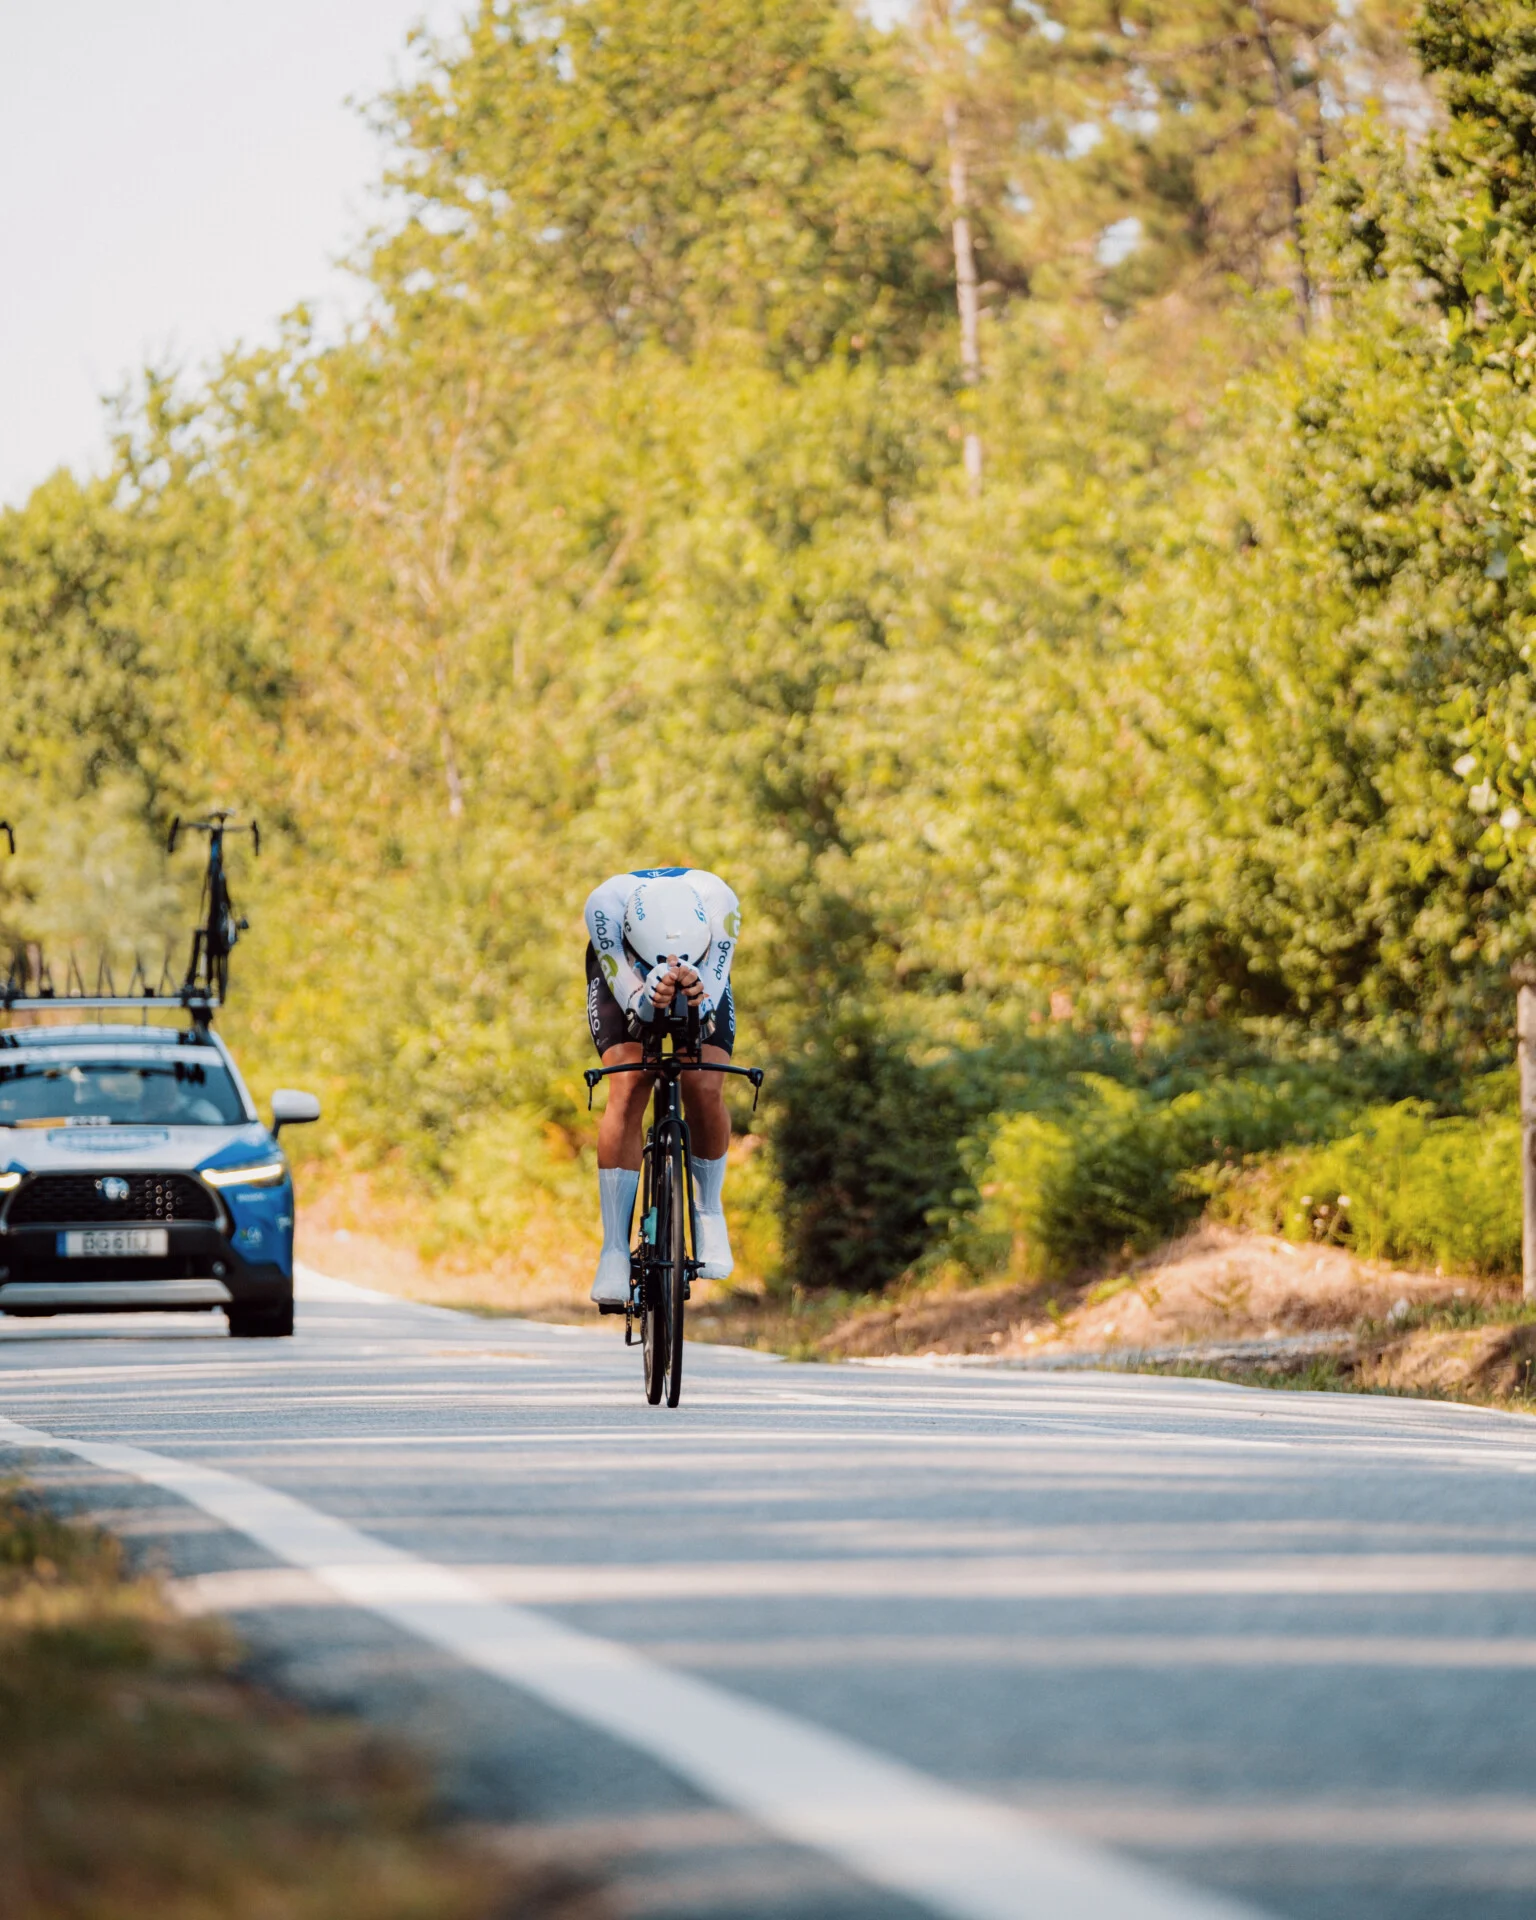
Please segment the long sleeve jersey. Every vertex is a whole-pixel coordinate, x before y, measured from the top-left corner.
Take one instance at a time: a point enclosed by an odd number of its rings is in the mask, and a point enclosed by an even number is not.
[[[612,876],[593,891],[585,904],[585,923],[607,985],[624,1012],[650,1020],[654,1011],[643,997],[645,976],[634,964],[623,938],[624,918],[630,899],[641,881],[657,878],[683,878],[696,889],[709,921],[710,951],[698,967],[708,998],[716,1009],[722,1004],[729,981],[732,957],[741,926],[738,897],[721,878],[705,870],[671,868],[638,870]]]

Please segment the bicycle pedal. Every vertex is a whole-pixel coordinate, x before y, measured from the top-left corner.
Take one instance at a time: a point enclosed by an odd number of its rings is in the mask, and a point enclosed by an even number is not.
[[[627,1310],[625,1303],[604,1301],[597,1303],[599,1314],[604,1316],[625,1314]]]

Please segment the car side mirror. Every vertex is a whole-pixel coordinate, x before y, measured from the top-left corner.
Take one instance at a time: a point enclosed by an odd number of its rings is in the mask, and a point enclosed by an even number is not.
[[[275,1137],[284,1125],[314,1122],[320,1118],[321,1110],[319,1099],[312,1093],[288,1089],[278,1089],[272,1095],[272,1131]]]

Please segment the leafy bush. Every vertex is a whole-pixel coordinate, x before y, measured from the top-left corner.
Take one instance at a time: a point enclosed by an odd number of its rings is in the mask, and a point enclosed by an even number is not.
[[[1074,1076],[1076,1097],[1066,1111],[1050,1117],[1034,1111],[1000,1116],[965,1145],[979,1203],[958,1233],[974,1265],[1008,1264],[1017,1272],[1045,1273],[1073,1267],[1114,1246],[1140,1250],[1185,1225],[1199,1212],[1204,1198],[1194,1170],[1228,1163],[1288,1141],[1326,1136],[1347,1114],[1346,1097],[1329,1077],[1270,1070],[1215,1080],[1165,1098],[1094,1073]]]
[[[875,1289],[895,1278],[919,1255],[929,1234],[928,1216],[950,1199],[961,1174],[958,1145],[964,1126],[953,1083],[941,1069],[914,1064],[903,1044],[862,1022],[808,1040],[804,1051],[788,1060],[776,1074],[776,1109],[772,1140],[783,1192],[785,1276],[796,1284],[859,1291]]]
[[[1508,1073],[1486,1075],[1466,1089],[1445,1059],[1403,1050],[1342,1050],[1310,1059],[1274,1059],[1250,1036],[1217,1027],[1186,1030],[1162,1047],[1135,1048],[1122,1037],[1070,1030],[1000,1035],[987,1046],[933,1048],[863,1018],[814,1037],[775,1076],[774,1159],[783,1190],[786,1276],[800,1286],[867,1291],[884,1285],[915,1263],[952,1259],[979,1274],[1005,1267],[1020,1275],[1063,1272],[1118,1248],[1142,1249],[1188,1224],[1214,1192],[1257,1154],[1348,1134],[1366,1112],[1407,1095],[1431,1095],[1438,1110],[1508,1104]]]
[[[1348,1136],[1253,1167],[1213,1193],[1212,1210],[1218,1218],[1292,1237],[1341,1244],[1366,1257],[1434,1264],[1449,1270],[1490,1276],[1519,1270],[1521,1245],[1520,1141],[1518,1116],[1499,1110],[1436,1119],[1422,1102],[1407,1101],[1370,1111]]]
[[[915,1035],[862,1014],[810,1034],[774,1075],[773,1159],[782,1188],[784,1274],[791,1284],[869,1292],[893,1280],[935,1246],[952,1251],[954,1222],[975,1206],[975,1191],[967,1182],[966,1138],[998,1111],[1056,1112],[1072,1106],[1076,1075],[1098,1076],[1107,1088],[1148,1070],[1126,1041],[1100,1033],[1002,1034],[990,1045],[923,1049]],[[1231,1046],[1231,1040],[1217,1037],[1208,1044]]]

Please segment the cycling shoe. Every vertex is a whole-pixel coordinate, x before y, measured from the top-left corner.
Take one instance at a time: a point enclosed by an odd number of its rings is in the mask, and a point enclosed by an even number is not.
[[[627,1249],[604,1249],[601,1255],[590,1297],[595,1303],[622,1307],[629,1298],[631,1265],[630,1255]]]
[[[708,1280],[722,1280],[730,1276],[734,1263],[726,1219],[723,1213],[702,1213],[698,1214],[698,1237],[699,1277]]]

